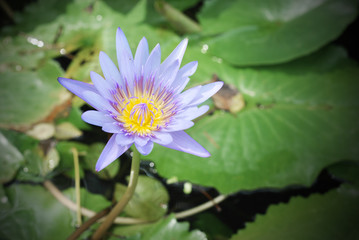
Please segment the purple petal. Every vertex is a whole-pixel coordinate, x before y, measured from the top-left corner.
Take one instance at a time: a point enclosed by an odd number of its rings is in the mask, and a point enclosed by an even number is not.
[[[118,135],[117,133],[116,140],[117,144],[118,144],[122,146],[128,145],[132,145],[134,141],[134,136],[132,135],[127,135],[124,133],[119,133]]]
[[[186,133],[183,131],[180,131],[176,132],[172,132],[171,134],[173,138],[172,142],[168,144],[164,144],[163,146],[180,151],[192,154],[201,157],[209,157],[210,153],[192,138]]]
[[[90,105],[96,109],[99,110],[105,111],[109,111],[113,113],[114,113],[118,112],[110,105],[109,101],[100,95],[96,93],[87,91],[83,93],[83,94],[86,99],[85,101]]]
[[[149,55],[148,44],[146,38],[143,37],[140,42],[137,48],[135,56],[134,63],[135,73],[138,74],[139,74],[138,77],[139,77],[146,62]]]
[[[122,84],[121,76],[118,68],[108,56],[108,55],[101,51],[99,56],[100,62],[101,67],[105,78],[111,85],[112,87],[116,86],[116,83]]]
[[[119,133],[123,131],[122,127],[119,126],[118,122],[113,122],[109,123],[104,123],[102,126],[102,130],[109,133]]]
[[[144,68],[144,79],[147,79],[156,72],[158,67],[160,66],[161,58],[161,51],[160,46],[161,45],[157,44],[154,49],[153,49],[146,62]]]
[[[147,155],[152,151],[153,147],[153,145],[154,145],[152,141],[148,141],[147,144],[146,144],[142,146],[139,145],[135,143],[135,145],[138,151],[143,155]]]
[[[118,58],[122,59],[122,64],[120,67],[120,71],[122,78],[126,85],[128,85],[130,88],[132,92],[133,89],[133,83],[135,75],[134,69],[134,65],[133,61],[127,53],[125,52]]]
[[[179,70],[177,74],[175,79],[172,84],[173,89],[175,89],[178,93],[182,91],[185,87],[187,84],[189,80],[189,76],[193,75],[195,72],[198,66],[198,62],[196,61],[195,61],[187,64],[180,69]]]
[[[83,121],[96,126],[103,126],[104,123],[110,123],[115,121],[113,118],[105,114],[105,113],[93,110],[89,110],[89,111],[84,112],[81,117]]]
[[[208,111],[209,110],[209,106],[205,105],[198,108],[199,107],[191,107],[186,109],[182,112],[176,115],[176,117],[177,119],[182,118],[188,120],[192,120],[202,115]]]
[[[186,38],[187,39],[182,40],[178,45],[172,52],[163,62],[161,65],[161,68],[166,69],[170,66],[173,62],[178,61],[180,66],[184,54],[188,43],[188,39]]]
[[[106,145],[99,158],[96,165],[96,171],[100,171],[101,170],[107,166],[115,160],[121,155],[130,147],[129,145],[123,146],[118,145],[116,142],[115,137],[116,139],[116,134],[114,134],[110,139]]]
[[[87,102],[87,97],[83,96],[85,92],[89,92],[98,93],[94,85],[79,81],[65,78],[59,77],[58,79],[59,83],[74,94],[81,98],[82,99]]]
[[[158,80],[161,82],[162,86],[170,86],[174,80],[179,68],[180,64],[178,61],[175,61],[166,69],[161,74],[159,71],[158,76]]]
[[[150,140],[152,141],[159,144],[168,144],[173,141],[172,135],[170,133],[162,132],[155,132],[153,133],[155,137],[154,137]]]
[[[197,86],[192,88],[191,88],[180,94],[178,98],[179,104],[180,105],[183,107],[185,107],[195,99],[200,92],[202,86]]]
[[[192,127],[195,124],[191,121],[183,119],[179,119],[179,120],[176,119],[170,123],[166,128],[162,129],[163,132],[172,132],[184,130]]]
[[[121,28],[119,28],[117,29],[116,38],[116,48],[118,61],[119,67],[121,72],[123,67],[123,61],[120,57],[125,54],[129,57],[131,61],[133,60],[132,52],[129,45],[126,37]]]
[[[136,146],[143,146],[147,144],[149,140],[149,138],[147,137],[135,136],[135,142]]]
[[[190,102],[189,106],[192,106],[197,105],[203,102],[212,96],[223,86],[223,82],[219,81],[202,86],[202,87],[199,92],[195,99],[194,99]]]
[[[109,100],[110,100],[114,101],[111,92],[111,88],[108,82],[103,79],[102,76],[101,76],[95,72],[92,72],[91,70],[90,75],[91,79],[99,93],[104,97]]]

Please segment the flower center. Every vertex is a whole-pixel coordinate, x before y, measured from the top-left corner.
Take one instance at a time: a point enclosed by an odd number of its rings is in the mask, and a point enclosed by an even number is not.
[[[170,121],[171,117],[177,112],[177,106],[173,99],[173,93],[165,88],[159,89],[155,89],[153,79],[145,82],[142,77],[139,81],[136,80],[132,92],[127,85],[125,88],[117,87],[116,92],[114,95],[116,102],[112,107],[116,108],[119,114],[115,118],[121,125],[124,130],[125,131],[131,134],[137,134],[141,136],[147,136],[151,135],[153,131],[157,131],[164,127],[166,127]]]

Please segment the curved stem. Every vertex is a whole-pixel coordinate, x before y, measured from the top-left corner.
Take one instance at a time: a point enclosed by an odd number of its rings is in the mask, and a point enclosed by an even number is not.
[[[194,215],[207,209],[212,207],[221,202],[227,198],[227,195],[220,195],[218,196],[212,200],[198,206],[181,212],[175,213],[175,218],[179,219]]]
[[[140,159],[140,154],[136,148],[134,148],[132,162],[131,167],[130,178],[128,186],[124,194],[120,200],[106,217],[105,220],[96,231],[92,237],[93,240],[97,240],[102,238],[106,232],[111,226],[115,219],[122,211],[130,200],[134,194],[137,183],[139,173]]]

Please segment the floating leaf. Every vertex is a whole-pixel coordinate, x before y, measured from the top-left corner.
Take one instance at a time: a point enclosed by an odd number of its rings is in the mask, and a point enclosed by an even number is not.
[[[74,229],[72,223],[73,219],[69,210],[59,202],[48,192],[44,188],[40,186],[25,185],[15,184],[5,189],[8,198],[11,204],[11,208],[0,206],[0,235],[2,239],[50,239],[59,240],[66,239]]]
[[[65,101],[70,95],[60,86],[56,80],[58,76],[62,75],[62,71],[58,64],[54,62],[47,62],[46,64],[35,72],[31,71],[25,72],[4,72],[0,73],[1,82],[0,83],[0,94],[2,97],[2,103],[0,106],[0,126],[8,128],[15,128],[20,129],[27,128],[33,124],[44,119],[50,115],[54,108]]]
[[[127,215],[137,218],[149,220],[156,220],[163,216],[167,211],[169,196],[166,189],[158,180],[144,176],[139,176],[137,185],[133,196],[129,202],[126,206],[124,210]],[[128,187],[121,184],[117,184],[115,190],[115,197],[117,201],[122,197]]]
[[[142,225],[138,225],[123,227],[116,227],[112,233],[128,237],[125,239],[134,240],[154,240],[163,239],[186,240],[207,240],[205,234],[197,230],[189,231],[189,224],[186,222],[177,222],[173,215],[172,215],[155,222],[157,223]]]
[[[9,141],[0,131],[0,166],[1,164],[0,173],[0,183],[4,183],[9,181],[12,180],[24,159],[24,158],[21,152],[14,146]]]
[[[358,3],[356,0],[330,0],[316,1],[308,0],[304,1],[290,0],[275,0],[267,1],[257,0],[253,1],[239,0],[224,1],[219,0],[205,1],[205,4],[198,16],[203,30],[203,34],[212,35],[216,36],[206,41],[209,47],[208,51],[211,55],[219,57],[235,65],[257,65],[279,63],[285,62],[313,52],[339,36],[348,25],[356,18]]]
[[[359,234],[356,223],[359,221],[359,208],[358,204],[359,198],[359,194],[358,190],[351,189],[345,186],[322,195],[313,195],[307,198],[298,197],[292,198],[288,204],[283,204],[269,207],[265,215],[258,215],[254,223],[248,223],[245,229],[240,231],[230,239],[234,240],[263,239],[263,240],[286,239],[300,240],[305,239],[309,240],[324,239],[330,240],[343,239],[359,239]]]
[[[297,184],[309,186],[314,180],[322,169],[343,159],[350,159],[357,160],[359,155],[359,130],[358,126],[359,118],[357,111],[359,104],[357,94],[359,87],[357,79],[359,68],[348,60],[341,49],[330,48],[311,56],[307,57],[294,62],[274,67],[239,69],[237,79],[227,79],[229,84],[234,84],[243,95],[246,102],[246,107],[236,115],[220,112],[200,120],[187,132],[213,155],[209,158],[201,158],[173,150],[157,146],[147,158],[155,162],[159,174],[168,178],[176,176],[180,180],[188,180],[198,184],[216,187],[221,193],[228,193],[246,189],[269,188],[280,188],[290,185]]]

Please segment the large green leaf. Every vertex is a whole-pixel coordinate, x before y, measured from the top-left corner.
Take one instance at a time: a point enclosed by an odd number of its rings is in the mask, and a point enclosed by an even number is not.
[[[285,239],[300,240],[304,239],[309,240],[326,239],[326,240],[349,239],[359,239],[359,231],[356,224],[359,220],[359,208],[358,204],[359,198],[359,193],[357,189],[352,189],[345,186],[322,195],[313,195],[306,199],[301,197],[297,197],[290,200],[289,204],[282,204],[270,207],[265,215],[258,215],[254,223],[249,223],[244,230],[240,230],[237,234],[232,237],[231,240],[244,240],[257,239],[270,240]]]
[[[222,112],[218,112],[211,116],[202,119],[187,132],[208,150],[213,155],[209,158],[201,158],[166,148],[157,145],[148,158],[154,161],[160,174],[168,178],[175,176],[180,180],[187,180],[203,185],[216,187],[221,193],[228,193],[240,190],[272,187],[279,188],[291,185],[310,185],[324,167],[343,159],[349,159],[358,160],[359,152],[359,131],[358,127],[359,117],[358,111],[359,101],[357,94],[359,87],[359,83],[356,78],[359,74],[359,68],[346,59],[345,53],[341,49],[330,48],[311,56],[307,57],[291,63],[274,67],[240,69],[236,79],[224,79],[229,83],[235,84],[243,95],[246,102],[246,108],[235,115]]]
[[[2,103],[0,106],[0,126],[4,127],[21,128],[25,128],[49,116],[54,107],[64,102],[68,96],[67,92],[61,87],[55,79],[63,73],[59,65],[54,62],[48,62],[36,71],[29,71],[15,72],[9,71],[0,73],[0,94],[2,97]]]
[[[164,216],[167,211],[169,199],[169,196],[165,187],[158,180],[145,176],[139,176],[134,195],[126,206],[124,212],[128,215],[132,217],[153,221],[153,220],[157,220],[161,217]],[[114,195],[116,200],[119,201],[126,191],[127,187],[121,184],[116,184]]]
[[[4,190],[7,192],[6,200],[12,204],[10,208],[8,204],[5,208],[3,204],[0,205],[0,239],[58,239],[60,240],[65,239],[70,235],[74,228],[72,224],[73,218],[69,209],[67,209],[60,203],[48,192],[44,188],[39,186],[23,185],[15,184]]]
[[[4,183],[10,181],[14,176],[20,165],[23,161],[23,156],[21,152],[14,146],[9,141],[0,131],[0,166],[1,164],[0,173],[0,183]]]
[[[172,215],[155,222],[157,223],[142,225],[137,225],[121,227],[118,227],[114,229],[113,233],[122,236],[126,236],[126,239],[131,240],[155,240],[160,239],[183,240],[207,240],[205,234],[197,230],[189,231],[189,225],[187,222],[183,222],[179,223]]]
[[[307,0],[303,1],[291,0],[272,0],[268,1],[258,0],[253,1],[239,0],[224,1],[218,0],[206,1],[199,15],[200,22],[203,29],[203,33],[209,35],[217,35],[213,38],[207,40],[209,54],[220,57],[229,62],[236,65],[251,65],[281,63],[307,54],[313,52],[334,39],[340,35],[345,28],[356,17],[358,3],[354,0],[329,0],[317,1]]]

